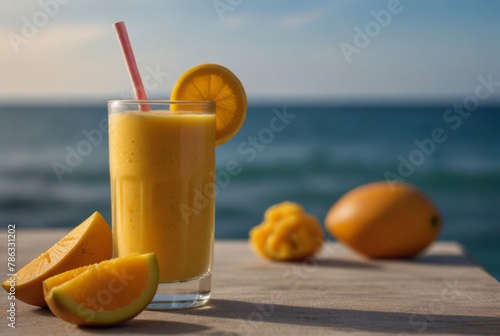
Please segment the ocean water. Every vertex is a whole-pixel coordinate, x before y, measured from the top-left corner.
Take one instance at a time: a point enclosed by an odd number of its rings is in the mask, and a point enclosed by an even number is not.
[[[483,108],[461,115],[447,111],[450,106],[357,106],[250,104],[247,119],[241,131],[228,143],[217,148],[218,189],[216,215],[216,238],[247,239],[249,228],[261,222],[263,212],[268,206],[286,200],[299,202],[322,221],[331,205],[348,190],[365,183],[393,178],[399,178],[416,185],[435,202],[445,222],[439,240],[458,240],[496,279],[500,278],[500,107]],[[110,200],[106,126],[107,112],[105,102],[100,106],[57,106],[53,107],[15,106],[0,106],[0,224],[16,223],[20,228],[73,227],[97,209],[110,221]],[[236,173],[226,166],[237,165]]]

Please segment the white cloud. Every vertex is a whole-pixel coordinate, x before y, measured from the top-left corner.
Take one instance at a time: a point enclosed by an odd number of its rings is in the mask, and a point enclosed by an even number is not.
[[[279,21],[280,26],[287,29],[296,28],[307,25],[316,21],[320,19],[325,16],[328,12],[326,10],[317,8],[319,9],[314,9],[309,11],[291,14],[282,17]]]
[[[106,34],[110,35],[107,28],[101,25],[83,24],[79,25],[57,24],[48,25],[42,29],[25,44],[19,45],[19,52],[15,53],[10,44],[0,52],[0,64],[8,64],[0,81],[1,92],[0,96],[11,97],[22,95],[36,96],[43,95],[59,95],[65,92],[86,92],[94,88],[101,89],[107,86],[108,91],[112,85],[112,78],[98,76],[106,73],[107,69],[117,63],[116,58],[109,54],[109,50],[102,50],[103,41],[107,39]],[[0,34],[7,34],[3,28]]]
[[[52,53],[66,50],[70,47],[76,45],[84,45],[89,44],[105,35],[109,27],[100,26],[92,24],[73,25],[67,24],[61,24],[50,26],[50,24],[45,29],[41,29],[37,35],[30,39],[28,43],[20,48],[22,53],[24,48],[30,52],[39,54],[44,53]]]
[[[90,24],[80,25],[61,24],[53,25],[49,24],[45,27],[39,28],[36,32],[29,36],[23,35],[22,31],[15,31],[4,28],[0,28],[0,36],[4,37],[0,40],[0,55],[3,61],[13,58],[11,61],[16,61],[16,56],[29,54],[31,58],[43,55],[54,55],[54,53],[65,51],[75,46],[88,45],[104,37],[109,28],[102,26]]]
[[[224,20],[222,20],[223,25],[230,28],[238,28],[244,26],[248,24],[252,21],[251,15],[231,14],[231,15],[227,15],[227,17],[224,17]]]

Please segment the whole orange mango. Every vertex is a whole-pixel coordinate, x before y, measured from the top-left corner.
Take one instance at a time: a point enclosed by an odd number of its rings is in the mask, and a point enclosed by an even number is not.
[[[441,217],[431,200],[416,188],[406,183],[400,182],[389,183],[384,181],[367,184],[356,188],[345,194],[332,207],[325,218],[325,225],[328,232],[338,240],[359,253],[372,258],[409,258],[418,254],[431,244],[437,237],[442,225]]]

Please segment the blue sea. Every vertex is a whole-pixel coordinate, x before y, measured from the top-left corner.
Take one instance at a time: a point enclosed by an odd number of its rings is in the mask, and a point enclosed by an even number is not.
[[[322,221],[332,204],[350,189],[369,182],[396,178],[415,184],[435,202],[445,222],[439,240],[455,240],[463,244],[472,256],[494,276],[500,280],[500,107],[482,107],[469,113],[458,113],[450,109],[451,105],[432,106],[396,105],[366,105],[254,104],[250,102],[247,119],[241,131],[228,143],[217,148],[217,168],[220,176],[216,212],[216,238],[246,239],[250,228],[261,222],[264,210],[271,205],[286,200],[299,202]],[[0,224],[15,223],[21,228],[73,227],[97,209],[111,221],[108,161],[108,146],[106,130],[107,108],[105,102],[97,106],[59,105],[42,107],[14,105],[0,105]],[[234,159],[238,165],[237,174],[227,176],[227,164],[235,166]],[[68,155],[73,151],[81,154],[79,160]],[[94,134],[93,142],[87,141],[88,134]]]

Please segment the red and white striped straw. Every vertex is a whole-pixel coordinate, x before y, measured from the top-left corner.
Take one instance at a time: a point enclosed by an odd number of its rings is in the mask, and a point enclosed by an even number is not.
[[[146,100],[148,99],[145,91],[139,71],[136,63],[134,55],[128,35],[125,25],[126,24],[122,21],[114,24],[117,35],[127,67],[134,89],[136,99],[141,100]],[[140,111],[150,111],[150,108],[148,104],[140,104],[139,107]]]

